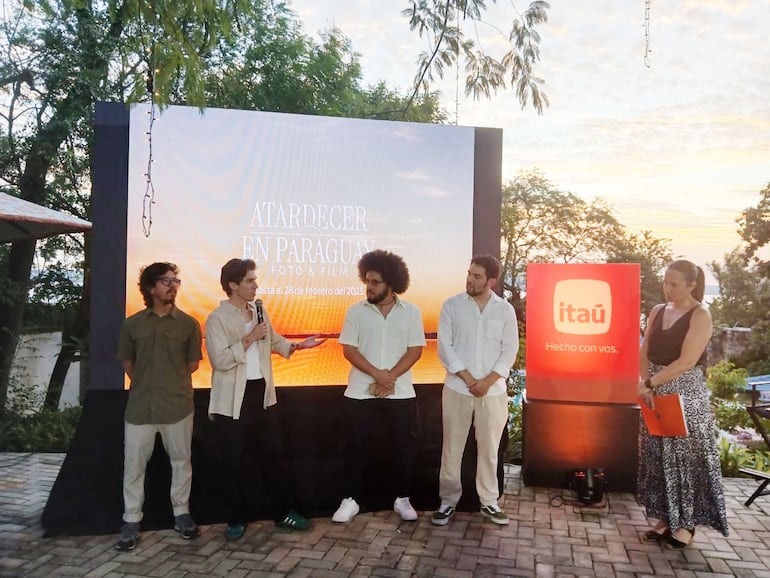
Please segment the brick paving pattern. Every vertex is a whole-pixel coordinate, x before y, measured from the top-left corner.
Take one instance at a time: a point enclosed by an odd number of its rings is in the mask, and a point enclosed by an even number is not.
[[[507,466],[505,494],[500,503],[512,521],[507,527],[496,526],[475,513],[458,513],[447,527],[435,527],[430,524],[430,512],[421,512],[418,522],[402,522],[394,511],[360,514],[348,525],[334,525],[329,518],[315,519],[313,528],[305,533],[276,529],[271,522],[251,523],[244,538],[234,543],[224,540],[222,525],[203,526],[201,538],[187,542],[171,529],[144,533],[135,551],[121,554],[112,548],[117,535],[43,538],[39,517],[65,455],[0,453],[0,576],[168,577],[220,576],[237,577],[436,577],[457,578],[515,576],[555,577],[566,576],[622,577],[660,575],[681,578],[715,576],[770,577],[770,497],[759,497],[748,509],[742,504],[758,485],[750,479],[726,479],[725,486],[731,534],[728,539],[711,530],[698,528],[693,546],[677,553],[641,541],[640,536],[649,526],[643,511],[631,494],[610,492],[603,507],[580,507],[568,490],[524,487],[517,466]]]

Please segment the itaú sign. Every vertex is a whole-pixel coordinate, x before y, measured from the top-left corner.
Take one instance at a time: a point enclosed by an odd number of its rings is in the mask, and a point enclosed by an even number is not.
[[[636,385],[639,377],[640,313],[640,268],[638,264],[530,264],[527,270],[526,354],[527,398],[540,400],[624,403],[637,403]]]

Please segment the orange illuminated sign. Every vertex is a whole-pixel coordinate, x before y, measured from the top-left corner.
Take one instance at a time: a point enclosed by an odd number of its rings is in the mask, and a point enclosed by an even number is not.
[[[640,313],[640,268],[638,264],[530,264],[527,269],[526,366],[528,399],[557,401],[636,403],[636,386],[639,377]]]

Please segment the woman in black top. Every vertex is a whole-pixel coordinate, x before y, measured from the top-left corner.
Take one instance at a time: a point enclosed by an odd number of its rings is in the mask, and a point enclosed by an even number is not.
[[[640,354],[640,381],[637,388],[642,402],[653,408],[656,394],[679,393],[682,397],[689,435],[685,437],[669,437],[651,436],[640,419],[637,499],[646,508],[648,517],[657,519],[658,523],[643,535],[646,541],[657,541],[672,549],[683,549],[692,542],[696,525],[706,525],[728,535],[721,471],[715,436],[714,420],[704,373],[706,349],[712,334],[712,323],[709,311],[702,303],[705,283],[702,269],[685,259],[670,263],[665,273],[664,288],[666,303],[655,306],[651,312]]]

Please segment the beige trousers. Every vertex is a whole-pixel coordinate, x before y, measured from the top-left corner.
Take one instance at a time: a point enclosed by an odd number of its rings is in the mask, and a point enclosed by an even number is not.
[[[443,431],[442,454],[439,478],[439,490],[442,503],[456,506],[462,494],[461,477],[462,458],[470,426],[474,425],[477,444],[476,488],[482,506],[497,504],[499,493],[497,473],[499,446],[503,430],[506,426],[508,417],[508,401],[506,395],[500,395],[479,397],[462,395],[445,386],[442,393],[442,409]]]
[[[174,516],[189,513],[189,500],[192,478],[191,455],[191,445],[194,413],[173,424],[152,424],[136,425],[125,422],[124,464],[123,492],[124,500],[124,510],[123,521],[140,523],[143,516],[143,511],[146,466],[153,452],[156,434],[160,433],[164,447],[169,457],[171,466],[171,480],[170,495]]]

